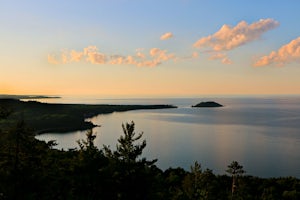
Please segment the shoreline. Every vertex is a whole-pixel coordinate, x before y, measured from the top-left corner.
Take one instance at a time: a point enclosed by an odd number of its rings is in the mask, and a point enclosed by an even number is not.
[[[98,104],[91,105],[89,104],[60,104],[42,103],[35,101],[22,101],[18,99],[0,99],[0,107],[2,107],[13,111],[6,121],[0,121],[0,128],[6,128],[11,127],[15,125],[17,121],[24,120],[26,125],[34,130],[35,135],[39,135],[45,133],[61,132],[64,133],[80,130],[82,131],[90,129],[96,127],[92,122],[85,121],[85,119],[94,117],[100,114],[109,114],[115,112],[122,112],[134,110],[156,109],[160,109],[177,108],[176,106],[170,105],[120,105]]]
[[[54,96],[38,95],[14,95],[0,94],[0,99],[15,99],[20,100],[25,99],[23,100],[38,99],[59,99],[63,97],[58,96]]]

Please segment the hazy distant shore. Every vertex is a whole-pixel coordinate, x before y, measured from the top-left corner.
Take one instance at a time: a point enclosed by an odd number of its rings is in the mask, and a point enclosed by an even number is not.
[[[62,98],[58,96],[53,96],[37,95],[14,95],[0,94],[0,99],[20,99],[18,100],[23,99],[41,99],[56,98]]]

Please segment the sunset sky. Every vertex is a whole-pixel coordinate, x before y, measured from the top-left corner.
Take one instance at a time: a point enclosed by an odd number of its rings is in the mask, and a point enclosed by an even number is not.
[[[186,96],[239,94],[300,94],[300,1],[292,0],[281,1],[273,0],[253,0],[249,1],[227,0],[91,0],[82,1],[75,0],[0,0],[0,69],[0,94],[84,95],[141,97],[162,96]]]

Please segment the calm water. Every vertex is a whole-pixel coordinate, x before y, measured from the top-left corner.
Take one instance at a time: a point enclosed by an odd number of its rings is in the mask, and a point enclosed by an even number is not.
[[[89,120],[101,126],[94,129],[97,134],[96,143],[98,147],[102,148],[103,144],[109,145],[115,150],[116,141],[122,133],[121,124],[132,121],[136,123],[136,132],[145,132],[143,137],[148,143],[143,155],[149,159],[159,158],[157,164],[162,170],[171,167],[182,167],[188,170],[195,161],[201,163],[203,168],[210,168],[217,174],[224,174],[227,166],[231,161],[236,160],[243,165],[248,174],[263,177],[295,176],[300,178],[300,96],[281,97],[277,96],[270,97],[226,97],[208,98],[132,99],[107,99],[66,97],[61,99],[44,99],[49,102],[100,104],[104,103],[113,104],[172,104],[180,107],[176,109],[150,110],[142,110],[100,115]],[[65,149],[77,147],[76,140],[85,138],[85,132],[78,131],[65,134],[44,134],[36,137],[41,140],[57,140],[59,149]],[[226,106],[221,108],[190,108],[191,105],[208,100],[213,100]]]

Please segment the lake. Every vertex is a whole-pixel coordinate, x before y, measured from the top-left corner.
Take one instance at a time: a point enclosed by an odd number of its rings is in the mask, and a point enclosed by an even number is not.
[[[110,145],[114,150],[118,139],[122,133],[122,123],[134,121],[136,125],[136,133],[144,132],[143,138],[148,142],[143,154],[148,160],[158,158],[157,166],[164,170],[170,167],[182,167],[188,171],[195,161],[201,163],[203,169],[210,168],[217,174],[224,174],[227,167],[234,159],[243,165],[248,175],[267,177],[294,176],[300,178],[300,96],[270,96],[266,97],[260,96],[229,96],[221,97],[217,96],[209,98],[195,98],[133,99],[105,99],[89,97],[64,97],[60,99],[41,99],[42,102],[63,103],[110,104],[171,104],[179,107],[175,109],[145,110],[122,112],[117,112],[110,114],[102,115],[89,119],[95,124],[102,126],[92,130],[98,134],[95,143],[100,149],[104,145]],[[77,131],[75,132],[61,134],[57,133],[45,134],[37,136],[38,139],[47,141],[55,140],[60,144],[55,148],[64,149],[78,147],[76,140],[85,139],[85,132]],[[218,108],[191,108],[191,106],[203,101],[215,101],[226,106]]]

